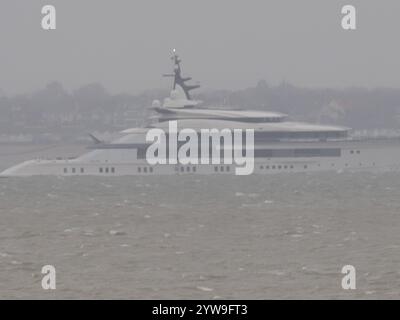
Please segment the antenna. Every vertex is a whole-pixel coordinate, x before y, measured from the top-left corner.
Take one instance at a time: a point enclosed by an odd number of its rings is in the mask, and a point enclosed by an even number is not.
[[[195,85],[189,85],[184,82],[191,80],[193,78],[189,77],[183,78],[181,75],[181,68],[180,64],[181,60],[176,52],[176,51],[175,47],[172,51],[173,51],[173,55],[171,59],[174,63],[174,73],[172,74],[165,74],[162,76],[167,77],[174,77],[173,90],[175,90],[177,85],[179,85],[183,90],[188,100],[192,100],[189,93],[190,91],[200,87],[201,86],[197,84]]]

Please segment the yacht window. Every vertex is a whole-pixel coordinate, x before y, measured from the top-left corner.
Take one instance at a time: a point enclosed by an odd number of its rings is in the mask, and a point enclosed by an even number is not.
[[[359,154],[360,154],[360,150],[357,150],[356,153]]]
[[[113,173],[115,173],[115,168],[113,166],[111,169],[112,174]]]
[[[149,170],[152,174],[153,171],[153,167],[150,167]]]
[[[101,166],[99,169],[100,174],[101,173],[103,172],[103,168]]]
[[[67,173],[68,172],[67,168],[64,168],[64,173]]]
[[[351,150],[350,153],[353,154],[354,154],[354,150]]]
[[[195,172],[196,172],[196,167],[192,167],[192,171]]]
[[[304,169],[307,169],[309,167],[306,165],[304,165]]]
[[[76,171],[76,169],[74,168],[72,168],[72,173],[75,173]]]
[[[289,167],[292,169],[295,167],[292,165]]]
[[[227,166],[226,169],[227,172],[231,171],[230,170],[230,166]]]
[[[84,168],[80,168],[80,172],[83,173],[84,173]]]
[[[147,167],[144,167],[143,170],[146,174],[147,172]]]
[[[140,174],[141,171],[141,167],[138,167],[137,170]]]
[[[281,169],[283,167],[279,165],[278,168],[279,169]]]
[[[289,167],[286,165],[285,164],[284,169],[287,169]]]
[[[109,168],[107,168],[109,167],[105,168],[105,173],[108,173],[109,172]]]
[[[264,166],[262,165],[261,164],[260,169],[264,169]]]
[[[220,168],[221,173],[222,172],[224,172],[224,167],[222,165]]]
[[[216,172],[218,172],[218,167],[216,165],[214,168],[215,173]]]
[[[183,172],[184,172],[184,167],[180,167],[180,171]]]
[[[273,164],[272,169],[275,169],[275,166]]]
[[[190,168],[189,165],[186,169],[187,172],[190,172]]]

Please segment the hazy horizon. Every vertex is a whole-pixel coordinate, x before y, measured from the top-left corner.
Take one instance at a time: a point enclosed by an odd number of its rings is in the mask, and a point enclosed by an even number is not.
[[[183,1],[179,0],[161,1],[116,1],[92,0],[82,1],[3,0],[0,6],[0,35],[3,43],[0,52],[0,91],[7,95],[31,92],[42,88],[53,80],[59,82],[69,91],[91,83],[99,83],[112,93],[138,94],[148,89],[168,87],[170,79],[163,79],[160,74],[171,71],[170,57],[172,48],[176,48],[183,61],[183,72],[202,84],[203,88],[235,90],[255,86],[259,80],[266,80],[269,85],[276,85],[284,81],[299,87],[335,88],[352,87],[379,87],[400,88],[400,79],[397,75],[400,65],[400,47],[395,38],[400,25],[397,15],[400,3],[390,0],[378,1],[350,1],[357,8],[357,31],[345,31],[340,27],[342,5],[350,4],[346,1],[333,0],[328,3],[315,0],[296,2],[286,0],[262,1]],[[47,4],[55,5],[57,12],[57,30],[43,31],[40,26],[42,16],[41,7]]]

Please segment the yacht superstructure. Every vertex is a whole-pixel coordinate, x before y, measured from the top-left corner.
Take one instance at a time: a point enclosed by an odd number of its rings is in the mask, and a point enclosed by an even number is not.
[[[292,172],[358,170],[396,170],[400,168],[400,141],[396,139],[372,140],[374,139],[356,140],[349,137],[350,128],[335,126],[305,123],[290,121],[287,115],[279,112],[219,109],[201,106],[202,102],[192,99],[190,92],[200,86],[187,84],[191,79],[183,77],[181,73],[181,61],[175,52],[173,58],[174,68],[173,73],[164,76],[174,77],[171,95],[162,102],[154,101],[151,108],[158,114],[154,122],[145,127],[127,129],[121,132],[121,136],[113,141],[106,143],[93,137],[95,143],[89,147],[90,151],[74,159],[58,160],[44,160],[38,159],[30,160],[14,166],[2,172],[0,176],[22,176],[45,175],[79,176],[86,175],[109,176],[134,175],[181,174],[234,174],[235,164],[174,164],[160,164],[150,165],[146,158],[146,153],[149,143],[146,139],[146,134],[150,129],[159,128],[168,133],[170,121],[176,121],[179,128],[190,128],[199,133],[203,129],[254,129],[254,173],[264,174]]]

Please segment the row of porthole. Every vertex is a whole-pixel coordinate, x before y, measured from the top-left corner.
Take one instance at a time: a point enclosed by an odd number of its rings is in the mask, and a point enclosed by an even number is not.
[[[77,172],[76,168],[71,168],[71,173],[74,174]],[[66,174],[68,173],[68,168],[64,168],[63,172]],[[84,168],[81,167],[79,171],[83,174],[84,172]]]
[[[197,170],[198,169],[194,166],[190,167],[190,166],[183,167],[185,166],[176,166],[175,169],[176,172],[182,172],[182,173],[186,171],[187,172],[196,172]]]
[[[137,170],[138,173],[142,173],[140,172],[147,173],[153,173],[153,167],[138,167]]]
[[[265,165],[261,165],[260,168],[261,170],[266,169],[266,170],[271,169],[294,169],[294,166],[292,165],[270,165],[272,166],[268,165],[264,166]],[[304,169],[307,169],[307,165],[304,165]]]
[[[99,169],[99,173],[110,173],[108,172],[113,173],[115,173],[115,168],[113,167],[110,168],[106,167],[105,168],[101,167]]]
[[[215,172],[230,172],[230,166],[215,166],[214,169]]]
[[[104,167],[99,167],[99,173],[115,173],[115,169],[114,167],[108,168],[109,167],[102,168]],[[75,174],[77,173],[77,168],[73,167],[72,166],[70,173]],[[79,168],[79,173],[83,174],[85,171],[83,167]],[[67,174],[68,172],[68,168],[64,168],[63,170],[64,174]]]
[[[360,154],[360,150],[350,150],[350,153],[353,154],[355,153]]]

